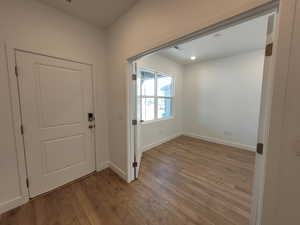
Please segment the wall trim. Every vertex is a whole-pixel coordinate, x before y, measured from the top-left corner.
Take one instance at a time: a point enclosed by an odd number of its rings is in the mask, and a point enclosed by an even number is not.
[[[182,133],[177,133],[177,134],[169,136],[158,141],[148,145],[144,146],[142,149],[143,152],[147,151],[162,144],[167,142],[173,139],[182,135]]]
[[[253,152],[257,151],[256,150],[256,146],[247,145],[235,142],[227,141],[229,140],[224,140],[217,138],[205,136],[198,135],[198,134],[189,133],[185,133],[182,135],[195,138],[206,141],[218,144],[226,145],[227,146],[234,147],[242,149]]]
[[[97,172],[100,172],[108,168],[109,168],[115,172],[119,177],[127,182],[127,174],[112,162],[108,161],[104,161],[106,162],[102,162],[102,163],[98,169],[97,168]]]
[[[126,173],[122,170],[115,164],[113,162],[109,162],[109,168],[113,170],[117,175],[125,181],[127,182],[127,173]]]
[[[142,148],[143,153],[144,152],[156,147],[173,139],[182,135],[210,142],[218,144],[220,144],[232,147],[243,149],[248,151],[255,152],[256,150],[256,146],[247,145],[236,142],[233,142],[212,137],[197,135],[199,134],[189,133],[177,133],[177,134],[169,136],[151,144],[147,145]]]
[[[7,201],[6,202],[2,202],[0,205],[0,216],[1,214],[18,207],[21,205],[25,204],[27,201],[23,196],[19,196],[15,198]]]
[[[109,168],[109,166],[110,162],[108,161],[104,161],[106,162],[100,162],[102,163],[98,166],[100,167],[97,167],[96,171],[99,172],[105,169]]]

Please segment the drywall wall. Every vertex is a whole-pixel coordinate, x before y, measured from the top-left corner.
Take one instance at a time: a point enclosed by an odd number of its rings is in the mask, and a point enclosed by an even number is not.
[[[171,139],[181,134],[182,132],[182,114],[181,110],[182,106],[182,75],[183,67],[175,62],[168,59],[167,58],[156,53],[148,56],[146,56],[137,61],[138,68],[143,68],[148,69],[170,75],[174,78],[175,82],[174,112],[174,116],[171,118],[143,123],[141,129],[141,147],[144,151],[149,149],[161,143]]]
[[[183,84],[184,95],[183,100],[183,128],[184,134],[201,138],[211,141],[227,144],[254,151],[256,147],[260,106],[261,91],[263,74],[264,56],[264,50],[259,50],[222,58],[185,65]]]
[[[166,1],[155,0],[149,1],[145,0],[141,0],[126,14],[119,18],[108,30],[109,64],[109,96],[110,100],[109,109],[109,138],[110,160],[122,170],[126,174],[129,167],[127,163],[127,149],[128,145],[127,138],[127,117],[128,107],[127,109],[128,83],[129,78],[126,76],[128,69],[128,64],[127,59],[144,51],[193,32],[258,6],[270,0],[230,0],[226,1],[214,0],[206,0],[202,1],[194,0],[164,0]]]
[[[0,147],[1,145],[0,158],[0,178],[1,182],[0,189],[0,213],[19,204],[24,200],[20,186],[23,181],[19,180],[17,166],[24,172],[24,168],[17,164],[16,146],[14,142],[11,104],[8,98],[10,95],[8,85],[7,60],[6,60],[3,47],[4,43],[11,47],[68,59],[93,64],[93,70],[95,91],[96,133],[97,164],[99,169],[105,166],[108,159],[107,144],[107,128],[106,99],[107,95],[106,82],[106,63],[105,44],[106,38],[103,32],[75,18],[66,15],[54,9],[33,0],[0,0],[0,45],[2,46],[0,50],[1,70],[0,78],[1,106]]]

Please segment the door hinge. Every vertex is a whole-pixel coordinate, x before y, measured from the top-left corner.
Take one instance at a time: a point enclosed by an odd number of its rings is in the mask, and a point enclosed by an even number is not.
[[[137,125],[137,120],[132,120],[132,125]]]
[[[263,143],[258,143],[257,145],[256,152],[261,155],[263,155],[263,150],[264,146]]]
[[[28,189],[29,187],[29,180],[30,179],[26,178],[26,185]]]
[[[135,168],[138,167],[138,163],[137,162],[133,162],[132,166]]]
[[[132,80],[136,81],[137,79],[137,75],[136,74],[132,74]]]
[[[23,136],[24,134],[24,128],[22,124],[20,127],[20,131]]]
[[[266,45],[265,52],[265,56],[272,56],[273,50],[273,43],[270,43]]]
[[[15,65],[15,75],[18,77],[19,76],[18,67],[19,66]]]

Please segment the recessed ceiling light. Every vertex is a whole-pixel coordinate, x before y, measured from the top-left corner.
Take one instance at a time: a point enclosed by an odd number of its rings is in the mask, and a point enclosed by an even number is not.
[[[190,59],[192,60],[196,60],[196,56],[191,56]]]

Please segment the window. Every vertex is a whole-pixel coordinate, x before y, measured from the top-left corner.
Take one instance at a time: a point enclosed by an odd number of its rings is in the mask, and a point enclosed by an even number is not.
[[[141,92],[141,117],[143,121],[148,121],[167,118],[173,116],[173,112],[174,82],[172,77],[168,75],[144,69],[140,71],[141,75],[140,94]]]

